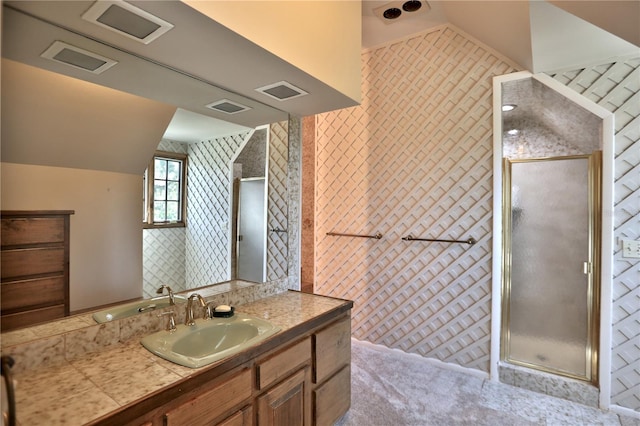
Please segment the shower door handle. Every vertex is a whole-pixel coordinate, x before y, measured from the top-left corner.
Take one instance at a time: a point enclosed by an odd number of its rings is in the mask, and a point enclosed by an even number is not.
[[[588,275],[592,273],[592,263],[588,261],[584,261],[586,262],[583,262],[583,273],[586,275]]]

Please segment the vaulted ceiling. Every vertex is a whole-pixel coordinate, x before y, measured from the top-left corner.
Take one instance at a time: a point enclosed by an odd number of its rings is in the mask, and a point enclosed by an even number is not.
[[[403,12],[399,18],[391,20],[382,20],[375,11],[385,5],[402,7],[403,1],[374,1],[364,0],[362,4],[363,24],[363,48],[368,48],[446,23],[450,23],[519,64],[523,68],[534,72],[545,72],[595,63],[613,57],[640,54],[640,1],[546,1],[542,0],[484,1],[430,0],[415,13]]]

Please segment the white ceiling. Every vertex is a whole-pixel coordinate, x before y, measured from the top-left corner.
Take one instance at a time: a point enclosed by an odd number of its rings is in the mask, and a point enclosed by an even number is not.
[[[362,0],[362,48],[368,49],[449,23],[455,26],[493,48],[525,69],[535,72],[546,72],[596,63],[610,58],[640,53],[640,1],[556,1],[552,4],[544,0],[486,1],[481,0],[469,1],[447,0],[429,1],[415,13],[403,13],[398,19],[391,21],[381,19],[376,10],[387,6],[401,7],[404,0]],[[191,122],[194,118],[179,110],[169,128],[166,137],[183,138],[178,140],[201,140],[203,134],[212,132],[202,120],[198,120],[202,125],[196,128]],[[603,26],[617,35],[608,32],[556,6],[563,6]],[[218,127],[220,123],[211,122],[211,126]],[[220,126],[220,133],[228,130]]]
[[[489,1],[428,0],[430,10],[426,13],[404,13],[391,24],[384,24],[372,11],[386,4],[394,4],[403,2],[363,0],[362,5],[363,26],[362,48],[369,48],[447,23],[450,23],[511,59],[525,69],[535,72],[545,72],[577,66],[588,65],[613,57],[640,53],[640,2],[608,0],[570,1],[519,0]],[[577,14],[582,18],[565,11],[557,5]]]
[[[178,107],[163,137],[170,140],[188,143],[194,143],[209,139],[218,138],[251,130],[251,128],[195,113]]]
[[[497,51],[525,69],[540,72],[591,64],[611,57],[637,54],[640,50],[640,1],[595,0],[591,1],[534,1],[520,0],[486,1],[431,0],[415,13],[404,13],[390,25],[374,15],[374,10],[392,2],[401,7],[403,0],[382,1],[362,0],[362,47],[366,49],[449,23]],[[172,51],[169,66],[185,68],[191,75],[208,76],[215,70],[215,77],[221,79],[220,87],[229,87],[224,81],[242,82],[243,88],[235,93],[225,93],[226,97],[235,96],[251,106],[255,112],[271,109],[275,121],[283,120],[279,102],[261,98],[259,103],[244,96],[255,97],[254,88],[293,75],[289,65],[223,29],[180,2],[137,2],[130,0],[159,16],[171,16],[177,27],[144,51],[134,42],[122,41],[123,47],[133,53],[148,53],[151,58],[164,59],[163,52]],[[166,132],[166,138],[185,141],[204,140],[232,133],[237,128],[226,123],[227,119],[202,109],[200,115],[189,111],[199,111],[189,103],[205,104],[211,101],[213,91],[225,91],[214,87],[204,88],[206,83],[178,75],[170,78],[177,79],[182,87],[190,86],[191,92],[181,89],[178,94],[169,93],[164,97],[158,97],[168,85],[161,83],[168,80],[167,73],[157,73],[156,79],[136,83],[120,89],[146,97],[150,97],[180,107]],[[37,15],[42,15],[53,21],[116,45],[119,41],[116,36],[69,16],[79,16],[93,1],[12,1],[4,3]],[[326,105],[323,110],[335,109],[344,97],[306,75],[294,74],[301,80],[292,82],[304,88],[317,87],[312,93],[319,98],[292,100],[292,113],[303,116],[311,114],[318,104]],[[26,42],[33,42],[38,55],[48,42],[36,40],[36,35],[46,34],[41,28],[26,30],[27,24],[19,24],[14,19],[15,27],[29,33],[29,37],[4,37],[3,55],[27,51]],[[251,50],[251,55],[238,56],[232,64],[216,62],[217,54],[230,55],[241,48]],[[193,31],[197,40],[215,40],[216,44],[198,45],[198,49],[183,49]],[[253,65],[237,66],[236,59],[242,63],[248,56],[269,65],[256,73]],[[16,54],[16,60],[45,68],[40,58],[29,61]],[[253,125],[230,117],[240,129]],[[134,68],[142,66],[131,62],[129,75],[137,74]],[[581,19],[563,10],[564,8],[585,18]],[[611,34],[591,24],[587,20],[607,29]],[[106,46],[97,46],[96,51],[107,50]],[[123,56],[121,52],[109,52],[115,56]],[[169,102],[176,97],[181,97],[180,102]],[[15,43],[15,50],[6,47]],[[203,55],[204,49],[212,53]],[[4,27],[3,34],[11,28]]]

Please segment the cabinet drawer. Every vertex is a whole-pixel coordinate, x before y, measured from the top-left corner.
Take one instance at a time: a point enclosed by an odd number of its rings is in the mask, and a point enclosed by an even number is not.
[[[188,425],[192,426],[201,425],[208,425],[234,407],[250,399],[252,390],[251,377],[251,370],[247,369],[217,386],[209,390],[176,408],[169,411],[165,414],[165,426],[181,426]]]
[[[63,272],[65,265],[65,249],[61,247],[59,248],[43,248],[23,249],[2,251],[1,256],[1,279],[59,272]]]
[[[0,297],[1,309],[4,311],[22,308],[30,306],[41,306],[59,304],[64,304],[65,298],[65,279],[63,276],[55,277],[17,281],[5,282],[0,285],[1,292]]]
[[[55,319],[62,318],[65,316],[65,305],[57,305],[54,306],[26,311],[8,315],[2,315],[1,324],[2,331],[6,331]]]
[[[315,426],[329,426],[334,424],[334,422],[347,412],[350,406],[351,395],[350,392],[351,388],[350,383],[350,366],[344,367],[324,384],[313,392]]]
[[[350,364],[351,356],[351,327],[350,318],[346,318],[314,334],[315,343],[314,378],[314,383],[320,383],[336,371],[346,365]]]
[[[309,362],[311,358],[311,339],[307,338],[294,345],[262,361],[257,364],[257,384],[259,389],[263,389],[285,377],[297,369],[302,365]]]
[[[2,246],[22,245],[44,243],[62,243],[64,240],[65,219],[62,217],[52,217],[50,218],[2,218],[1,223],[1,242]]]

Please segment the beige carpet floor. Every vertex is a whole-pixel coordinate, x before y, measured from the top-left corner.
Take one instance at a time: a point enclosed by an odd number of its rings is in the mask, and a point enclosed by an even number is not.
[[[640,426],[640,420],[620,416],[590,407],[488,380],[474,375],[442,368],[421,357],[352,339],[352,387],[351,408],[347,414],[337,422],[336,426],[395,426],[410,425],[414,426],[449,425],[525,426],[530,425],[585,425]]]

